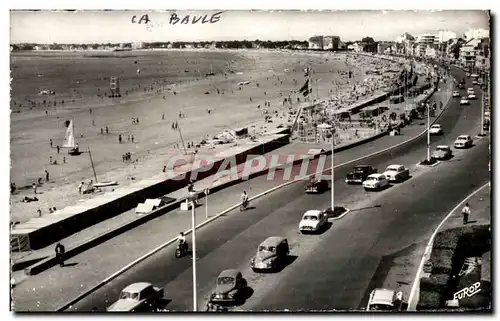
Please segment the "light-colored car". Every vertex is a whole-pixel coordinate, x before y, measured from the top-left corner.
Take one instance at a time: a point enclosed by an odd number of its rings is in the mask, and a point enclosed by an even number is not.
[[[307,210],[304,214],[299,224],[299,229],[301,233],[316,232],[320,231],[326,226],[327,222],[327,216],[324,211],[316,210]]]
[[[402,181],[408,178],[409,178],[409,170],[407,169],[402,165],[396,165],[392,164],[394,165],[389,165],[383,173],[389,180],[391,182],[397,182]]]
[[[441,125],[437,124],[435,124],[430,127],[429,132],[432,135],[439,135],[443,134],[443,130]]]
[[[144,309],[149,309],[157,304],[163,296],[163,288],[154,287],[152,284],[145,282],[138,282],[130,285],[123,289],[117,301],[107,308],[107,311],[113,312],[126,311],[132,312],[133,311],[140,311]]]
[[[478,85],[478,81],[477,80],[473,80],[472,83],[474,85]]]
[[[372,174],[367,177],[367,178],[362,184],[364,189],[368,191],[369,190],[377,190],[385,188],[389,186],[390,185],[389,180],[385,175],[381,174]]]
[[[453,91],[452,96],[453,97],[460,97],[460,95],[459,91]]]
[[[289,254],[289,245],[286,238],[274,236],[268,238],[261,243],[258,248],[255,256],[251,260],[251,268],[255,271],[272,270],[283,264],[286,260]]]
[[[432,152],[431,156],[436,159],[441,160],[443,160],[451,158],[453,154],[451,148],[448,146],[444,145],[440,145],[436,147],[436,149]]]
[[[476,97],[475,93],[470,93],[467,97],[469,98],[467,99],[473,100],[477,99],[477,95]]]
[[[471,87],[467,89],[467,94],[471,94],[472,92],[472,94],[476,92],[475,91],[474,88]]]
[[[460,105],[468,105],[470,104],[468,99],[466,98],[468,97],[462,97],[460,101]]]
[[[369,311],[400,311],[402,307],[403,299],[403,292],[397,292],[392,290],[379,288],[373,290],[370,294],[368,304],[366,310]]]
[[[455,140],[454,145],[454,147],[457,148],[467,148],[472,146],[473,144],[472,138],[468,135],[461,135]]]

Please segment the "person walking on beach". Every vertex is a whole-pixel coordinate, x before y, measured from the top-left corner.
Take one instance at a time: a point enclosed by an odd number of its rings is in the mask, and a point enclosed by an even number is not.
[[[469,217],[471,213],[470,208],[468,203],[466,203],[462,210],[463,219],[463,223],[464,225],[468,224]]]
[[[46,180],[48,183],[49,181],[50,174],[49,173],[45,168],[44,172],[45,170]]]
[[[58,242],[55,248],[56,258],[60,266],[60,267],[64,267],[64,258],[65,250],[64,246],[60,243]]]
[[[134,135],[131,135],[131,140],[133,144],[134,142]]]
[[[52,149],[53,145],[53,140],[51,139],[49,139],[50,146]]]
[[[122,141],[122,136],[123,135],[119,134],[118,139],[118,140],[121,145]]]
[[[105,128],[106,134],[109,134],[109,130],[107,125]]]
[[[32,189],[33,189],[35,196],[37,193],[37,187],[36,183],[34,183],[32,185]]]
[[[60,147],[58,144],[56,147],[57,150],[57,154],[61,153],[60,152]]]
[[[79,184],[78,189],[79,193],[81,194],[82,193],[82,189],[84,185],[84,182],[83,181]]]

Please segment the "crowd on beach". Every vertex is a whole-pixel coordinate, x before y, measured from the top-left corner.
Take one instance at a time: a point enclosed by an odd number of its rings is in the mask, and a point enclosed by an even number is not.
[[[371,95],[388,85],[388,75],[383,71],[393,67],[394,63],[368,57],[352,55],[345,55],[346,70],[330,70],[335,75],[331,77],[331,86],[328,99],[338,108],[347,106]],[[268,93],[271,81],[271,87],[282,85],[284,81],[291,82],[290,76],[285,75],[270,75],[260,80],[263,84],[258,81],[252,81],[253,88],[259,88],[262,94],[254,96],[248,96],[248,100],[262,113],[262,120],[264,124],[271,122],[273,118],[287,119],[286,114],[291,114],[299,104],[307,100],[311,101],[311,97],[305,98],[301,95],[292,95],[297,93],[298,88],[303,85],[303,79],[296,74],[299,70],[295,68],[290,68],[291,73],[295,72],[293,79],[294,88],[290,88],[290,94],[279,92],[278,104],[273,104],[276,100],[275,93]],[[150,85],[138,84],[131,88],[122,88],[122,94],[126,96],[136,91],[160,95],[165,100],[169,99],[167,93],[174,95],[178,94],[166,79],[156,79]],[[221,88],[217,85],[213,85],[205,94],[222,95],[233,94],[240,94],[248,84],[240,83],[232,88]],[[56,101],[55,96],[46,96],[44,101],[35,103],[34,101],[29,102],[33,106],[42,107],[55,106],[59,103],[64,104],[64,100]],[[191,141],[181,145],[180,139],[173,145],[177,149],[186,148],[196,150],[200,145],[201,141],[209,139],[211,135],[206,135],[198,142]],[[171,131],[180,131],[178,120],[188,117],[187,112],[180,110],[177,119],[170,119],[165,122],[171,124]],[[136,143],[134,134],[120,133],[115,133],[118,145],[127,142]],[[131,152],[122,153],[122,161],[126,163],[139,161],[136,154],[133,161]],[[109,92],[97,88],[96,97],[103,100],[109,96]],[[224,71],[217,71],[218,75],[226,77],[235,71],[229,67]],[[61,163],[49,156],[49,164],[66,164],[67,160],[64,155]],[[109,126],[100,127],[100,135],[108,135],[110,131]],[[133,117],[131,121],[132,125],[140,124],[139,117]],[[379,70],[382,74],[364,74],[368,70]],[[207,116],[214,113],[214,109],[206,108]],[[87,185],[82,182],[78,188],[79,193],[82,189],[82,184]],[[60,151],[60,146],[55,146],[58,155]],[[359,81],[361,71],[364,81]],[[339,129],[347,131],[347,129],[339,125]],[[164,112],[160,119],[165,120]],[[78,90],[74,90],[75,95],[79,94]],[[33,183],[37,188],[42,185]],[[92,114],[91,107],[88,112]],[[198,80],[205,77],[199,76]],[[54,148],[51,140],[51,148]],[[213,73],[207,77],[217,74]]]

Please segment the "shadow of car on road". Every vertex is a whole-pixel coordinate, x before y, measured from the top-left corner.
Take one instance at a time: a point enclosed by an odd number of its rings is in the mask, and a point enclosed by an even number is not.
[[[262,274],[274,274],[278,273],[282,271],[287,267],[293,263],[298,257],[299,256],[293,255],[288,255],[281,261],[279,265],[278,265],[273,269],[268,270],[264,270],[254,271],[255,273]]]
[[[158,312],[166,309],[169,303],[170,303],[173,301],[170,299],[163,298],[158,301],[158,303],[153,307],[152,307],[151,311],[147,311],[150,312]]]

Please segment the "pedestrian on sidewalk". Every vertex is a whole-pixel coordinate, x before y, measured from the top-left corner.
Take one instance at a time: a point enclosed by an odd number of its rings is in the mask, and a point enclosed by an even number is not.
[[[64,246],[60,243],[58,242],[55,248],[56,258],[60,266],[60,267],[64,267],[64,258],[65,250]]]
[[[466,203],[462,210],[463,219],[463,223],[464,225],[468,224],[469,217],[471,212],[470,209],[469,205],[470,204]]]

